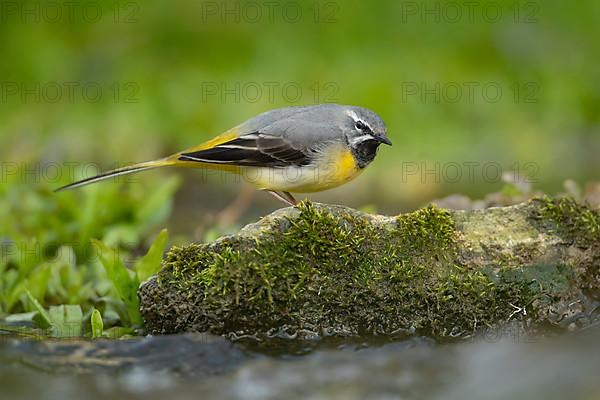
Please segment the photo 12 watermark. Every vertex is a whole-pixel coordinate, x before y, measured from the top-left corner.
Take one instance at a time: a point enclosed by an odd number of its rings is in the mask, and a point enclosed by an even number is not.
[[[515,103],[539,103],[539,95],[540,89],[538,84],[534,82],[514,82],[509,84],[490,81],[484,82],[475,81],[451,82],[408,81],[401,84],[401,99],[402,103],[416,102],[425,103],[429,102],[440,103],[475,103],[479,102],[490,103],[497,103],[503,100],[507,100]]]
[[[91,103],[97,103],[104,99],[117,103],[139,103],[139,85],[135,82],[113,82],[109,83],[69,81],[31,82],[5,81],[0,83],[0,103],[16,102],[27,103],[57,103],[61,102],[72,103],[80,102]]]
[[[106,255],[101,247],[92,241],[85,242],[79,242],[73,241],[41,243],[37,241],[25,242],[18,242],[7,240],[3,240],[0,244],[0,262],[4,263],[8,263],[12,261],[22,263],[29,262],[55,264],[65,263],[71,265],[94,264],[102,261],[102,257],[106,257]],[[135,262],[136,258],[132,252],[124,249],[136,247],[137,243],[133,242],[123,242],[116,246],[109,247],[114,257],[113,262],[122,262],[127,265]],[[73,250],[77,249],[77,255]]]
[[[98,23],[102,21],[109,21],[126,24],[139,23],[140,3],[130,1],[124,2],[115,1],[110,3],[89,1],[80,2],[76,1],[3,1],[0,5],[0,23],[18,22],[23,23],[78,23],[82,22],[89,23]]]
[[[404,23],[410,22],[433,23],[459,23],[463,22],[474,23],[480,22],[487,23],[498,23],[502,21],[511,21],[515,23],[531,24],[535,23],[539,23],[539,15],[540,7],[537,2],[514,2],[510,3],[490,1],[481,2],[479,1],[437,1],[432,2],[420,1],[403,1],[401,4],[401,21]]]
[[[89,162],[50,162],[44,163],[36,162],[32,163],[18,162],[2,162],[0,165],[0,183],[14,182],[56,185],[60,185],[82,179],[93,177],[112,170],[132,165],[134,163],[124,164],[115,164],[111,165],[106,168],[102,168],[99,163]],[[136,183],[140,181],[134,173],[129,175],[115,176],[106,180],[118,183]]]
[[[202,23],[214,22],[227,23],[272,23],[279,22],[292,23],[309,22],[327,24],[339,23],[340,5],[336,2],[330,1],[322,2],[316,1],[311,3],[290,1],[281,2],[279,1],[251,1],[247,2],[237,1],[202,1],[201,18]]]
[[[323,103],[339,103],[338,95],[340,90],[339,85],[335,82],[320,82],[302,83],[290,81],[288,82],[266,81],[238,82],[211,81],[201,83],[201,98],[203,103],[211,102],[234,103],[255,103],[259,102],[276,103],[283,102],[292,104],[296,104],[302,101],[306,102]]]
[[[400,162],[400,182],[405,183],[415,180],[422,183],[430,182],[441,183],[474,183],[478,182],[493,183],[500,183],[508,181],[515,182],[522,182],[528,184],[535,184],[539,182],[536,176],[539,172],[539,165],[534,162],[515,162],[509,165],[503,165],[498,162],[490,161],[486,162],[478,161],[425,162],[425,161],[406,162]]]
[[[499,343],[500,342],[525,343],[538,343],[541,339],[532,332],[527,330],[523,323],[519,322],[519,318],[525,318],[527,315],[526,307],[522,306],[518,306],[511,303],[509,304],[513,311],[512,320],[505,325],[492,327],[486,327],[479,331],[469,338],[469,341],[474,342]]]

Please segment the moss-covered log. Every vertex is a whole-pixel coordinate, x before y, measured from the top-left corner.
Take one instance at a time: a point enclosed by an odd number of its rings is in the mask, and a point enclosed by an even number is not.
[[[235,234],[207,244],[197,244],[171,250],[160,273],[140,287],[141,308],[147,329],[155,334],[188,331],[208,331],[219,334],[256,335],[400,335],[413,332],[441,339],[468,336],[481,329],[517,320],[528,330],[551,326],[561,329],[585,326],[597,319],[600,302],[600,217],[598,211],[565,199],[538,199],[515,206],[466,212],[441,209],[431,206],[412,213],[392,217],[366,214],[346,207],[307,203],[279,210]]]

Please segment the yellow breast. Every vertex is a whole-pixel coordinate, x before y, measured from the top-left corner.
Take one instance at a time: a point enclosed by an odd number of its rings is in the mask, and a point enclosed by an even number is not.
[[[335,145],[324,151],[314,164],[309,166],[281,168],[277,169],[271,168],[258,168],[254,167],[246,168],[242,173],[245,179],[259,188],[278,191],[299,192],[318,192],[342,185],[358,176],[362,170],[358,167],[352,153],[343,145]]]
[[[330,172],[327,178],[329,182],[335,186],[348,182],[358,176],[362,170],[357,164],[355,159],[350,150],[345,146],[331,152],[331,158],[327,162]]]

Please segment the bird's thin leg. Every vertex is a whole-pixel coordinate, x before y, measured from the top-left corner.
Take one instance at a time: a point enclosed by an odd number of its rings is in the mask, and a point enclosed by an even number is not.
[[[296,200],[290,192],[284,192],[286,191],[282,192],[283,196],[285,196],[289,201],[292,205],[297,205],[298,202]]]
[[[290,206],[295,206],[296,204],[295,202],[291,202],[286,196],[276,191],[267,190],[265,191],[272,195],[276,198]]]

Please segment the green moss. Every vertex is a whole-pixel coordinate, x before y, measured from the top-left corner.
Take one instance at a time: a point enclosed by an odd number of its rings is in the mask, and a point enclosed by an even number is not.
[[[403,249],[406,257],[414,262],[426,262],[436,258],[439,261],[447,261],[456,257],[456,233],[453,220],[449,211],[431,205],[412,213],[400,215],[396,219],[398,226],[396,233],[396,237],[401,249]]]
[[[507,318],[513,310],[508,303],[528,303],[528,288],[496,281],[479,271],[460,264],[457,248],[457,235],[452,215],[449,211],[432,206],[385,221],[342,207],[332,208],[304,201],[293,211],[252,228],[250,233],[224,238],[212,244],[195,245],[173,249],[166,259],[166,265],[159,277],[159,285],[176,288],[177,292],[198,307],[185,316],[185,325],[216,333],[241,332],[248,334],[266,334],[278,327],[286,327],[289,333],[307,330],[328,334],[393,334],[414,330],[440,338],[470,335],[477,329]]]
[[[575,262],[560,267],[572,275],[572,279],[564,283],[565,287],[569,285],[573,288],[571,291],[579,294],[577,299],[563,295],[569,291],[564,291],[562,296],[556,296],[569,306],[559,308],[566,309],[563,314],[554,312],[559,315],[559,320],[563,318],[567,321],[575,320],[573,314],[578,315],[579,319],[578,323],[589,321],[590,316],[595,313],[594,309],[600,300],[600,212],[596,209],[592,209],[587,205],[578,203],[571,198],[565,198],[553,199],[545,197],[533,201],[534,207],[531,217],[534,223],[540,231],[547,230],[560,237],[569,247],[569,252],[574,255]],[[570,305],[589,303],[594,304],[591,310],[587,311],[583,308],[579,313],[570,311]]]
[[[534,207],[532,210],[531,218],[541,231],[554,233],[571,242],[578,246],[587,247],[600,243],[600,212],[580,203],[569,197],[554,199],[544,197],[532,200]]]

